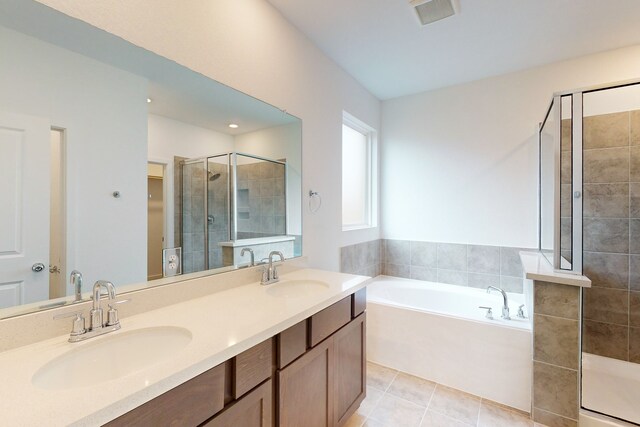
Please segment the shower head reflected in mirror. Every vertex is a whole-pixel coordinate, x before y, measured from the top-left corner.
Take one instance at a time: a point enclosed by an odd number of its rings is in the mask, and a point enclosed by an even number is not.
[[[210,171],[208,171],[209,179],[209,181],[214,181],[220,178],[221,174],[219,173],[215,173],[215,174]]]

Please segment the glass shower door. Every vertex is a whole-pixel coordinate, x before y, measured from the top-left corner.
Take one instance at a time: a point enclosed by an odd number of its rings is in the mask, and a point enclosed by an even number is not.
[[[640,424],[640,83],[588,91],[584,93],[583,143],[584,173],[584,272],[592,281],[592,287],[583,290],[582,331],[582,384],[581,403],[583,408],[624,420]]]
[[[201,271],[205,269],[205,235],[207,226],[205,216],[205,173],[204,162],[200,159],[185,161],[182,166],[182,262],[182,270],[184,274]]]
[[[225,242],[230,240],[230,207],[231,202],[230,198],[231,194],[230,189],[230,154],[215,156],[207,158],[207,178],[206,182],[207,188],[207,241],[207,261],[209,269],[222,267],[225,263],[223,261],[223,251],[220,242]]]

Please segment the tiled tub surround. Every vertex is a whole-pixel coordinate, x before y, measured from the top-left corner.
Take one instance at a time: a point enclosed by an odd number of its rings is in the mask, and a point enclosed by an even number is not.
[[[584,118],[584,273],[594,282],[592,288],[584,290],[583,339],[583,348],[585,352],[632,362],[640,363],[640,110]]]
[[[523,293],[522,268],[519,252],[528,249],[505,247],[398,240],[381,239],[341,248],[341,271],[372,276],[380,274],[456,285],[483,288],[491,285],[501,287],[508,292]]]
[[[369,360],[390,367],[529,412],[531,407],[531,376],[532,356],[530,320],[515,318],[518,305],[524,301],[524,295],[512,296],[510,304],[514,317],[511,321],[499,318],[503,299],[498,295],[488,295],[484,290],[394,277],[380,276],[369,283],[367,294],[367,351]],[[489,320],[478,306],[489,306],[493,308],[494,319]]]
[[[383,240],[379,239],[343,247],[340,249],[340,271],[344,273],[357,274],[374,277],[382,274],[382,266]]]

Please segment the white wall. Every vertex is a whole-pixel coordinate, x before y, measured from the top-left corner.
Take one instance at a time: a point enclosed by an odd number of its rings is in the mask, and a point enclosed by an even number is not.
[[[0,27],[0,109],[22,114],[48,117],[52,125],[65,129],[67,156],[67,268],[84,271],[86,287],[99,279],[108,279],[117,284],[129,283],[146,280],[146,191],[147,81],[141,78],[46,43]],[[121,191],[122,197],[116,200],[111,194],[116,190]]]
[[[385,101],[382,105],[382,211],[384,237],[388,238],[529,247],[537,247],[537,124],[543,119],[551,99],[553,92],[604,83],[640,77],[640,46],[634,46],[447,88]]]
[[[189,124],[169,118],[153,114],[148,114],[148,153],[149,159],[162,160],[173,162],[174,156],[194,158],[233,151],[234,141],[233,136]]]
[[[300,123],[273,127],[238,135],[234,139],[236,151],[260,156],[277,160],[283,158],[287,160],[287,204],[288,233],[299,235],[302,230],[302,221],[300,207],[304,210],[306,206],[302,205],[301,195],[302,191],[301,185],[302,155],[300,143],[302,129]]]
[[[196,71],[283,109],[303,120],[303,190],[313,188],[323,196],[323,207],[317,214],[310,214],[304,199],[303,238],[303,251],[313,266],[334,269],[339,267],[339,247],[347,243],[377,238],[379,229],[343,234],[341,230],[341,181],[340,176],[342,111],[346,110],[376,129],[380,128],[380,102],[327,57],[265,0],[227,0],[183,2],[168,0],[151,0],[107,2],[76,0],[39,0],[40,2],[119,36],[137,45],[176,61]]]

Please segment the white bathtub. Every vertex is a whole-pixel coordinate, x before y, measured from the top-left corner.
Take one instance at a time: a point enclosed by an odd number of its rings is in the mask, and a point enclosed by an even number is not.
[[[531,408],[532,341],[530,320],[516,319],[517,307],[525,301],[522,294],[509,294],[511,314],[514,320],[507,321],[500,318],[503,297],[498,293],[487,294],[485,290],[437,283],[383,276],[379,276],[367,287],[367,351],[369,360],[390,367],[498,402],[528,412]],[[492,306],[495,320],[485,319],[485,311],[477,306]]]

